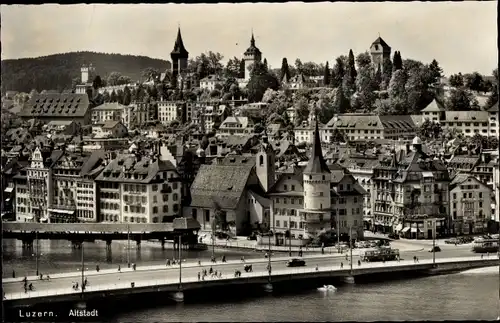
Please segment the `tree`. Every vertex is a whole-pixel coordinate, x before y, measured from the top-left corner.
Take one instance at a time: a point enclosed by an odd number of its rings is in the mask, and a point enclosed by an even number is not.
[[[403,68],[403,64],[401,56],[399,51],[397,51],[394,53],[393,60],[393,71],[400,70]]]
[[[132,99],[130,88],[127,86],[124,87],[123,96],[123,100],[122,104],[126,105],[128,106],[131,102],[131,97]]]
[[[354,106],[367,110],[371,111],[373,107],[373,104],[376,98],[376,96],[374,92],[377,88],[377,83],[375,77],[375,72],[370,64],[368,65],[364,65],[360,68],[356,78],[356,89],[357,89],[355,97],[356,97]]]
[[[100,76],[98,74],[94,79],[92,85],[95,91],[96,90],[97,90],[102,87],[102,81]]]
[[[160,71],[157,69],[151,67],[147,67],[149,68],[144,69],[141,73],[142,78],[146,80],[155,79],[160,75]]]
[[[407,97],[408,108],[410,114],[419,114],[421,109],[428,105],[434,99],[434,95],[431,91],[431,87],[433,83],[434,79],[432,72],[428,67],[422,64],[409,71],[408,72],[408,77],[405,86]]]
[[[350,49],[348,58],[348,62],[347,66],[348,66],[347,70],[352,80],[355,80],[357,75],[355,64],[355,60],[354,55],[352,49]]]
[[[350,110],[351,108],[349,99],[345,97],[344,92],[341,88],[337,88],[335,92],[335,96],[332,107],[333,111],[338,114],[342,114]]]
[[[107,80],[108,87],[109,86],[114,86],[119,85],[119,80],[122,75],[118,72],[111,72],[108,77]]]
[[[240,62],[240,72],[239,77],[242,78],[244,77],[245,73],[245,62],[246,61],[242,60]]]
[[[117,102],[118,99],[117,96],[116,92],[113,90],[110,95],[110,102]]]
[[[438,122],[434,122],[427,119],[420,125],[420,126],[417,130],[418,135],[421,139],[425,139],[429,140],[430,139],[437,138],[441,135],[443,131],[440,123]]]
[[[366,66],[370,66],[371,64],[371,58],[369,53],[368,52],[364,52],[357,55],[356,59],[355,59],[358,69],[360,69]]]
[[[448,110],[453,111],[465,111],[476,110],[479,108],[477,100],[472,94],[471,92],[463,88],[457,89],[451,89],[449,96],[446,101],[446,106]]]
[[[380,89],[382,90],[386,90],[388,86],[392,76],[392,63],[390,59],[389,58],[385,58],[383,62],[383,71],[381,77]]]
[[[118,80],[118,84],[116,85],[120,85],[129,84],[132,82],[130,78],[131,77],[125,76],[120,76]]]
[[[336,63],[333,70],[332,87],[336,88],[341,86],[345,73],[345,66],[346,68],[345,62],[347,61],[347,57],[345,56],[341,56],[336,58]]]
[[[328,60],[325,65],[323,76],[324,77],[323,80],[324,85],[327,86],[330,84],[331,79],[331,75]]]
[[[294,104],[294,106],[296,114],[295,121],[295,125],[299,125],[304,121],[308,119],[310,111],[308,101],[305,97],[300,97]]]
[[[264,58],[263,64],[266,70],[268,69],[268,63],[266,58]]]
[[[391,109],[394,114],[407,114],[407,99],[405,87],[407,78],[407,75],[405,71],[401,69],[394,72],[390,81],[388,91],[389,97],[391,104]]]
[[[483,77],[478,72],[474,72],[474,73],[464,75],[465,87],[473,91],[478,91],[482,90],[484,83]]]
[[[290,74],[289,66],[286,58],[284,57],[282,60],[282,64],[280,72],[280,78],[279,80],[281,83],[286,75],[287,80],[289,80],[291,75]]]
[[[248,95],[248,102],[260,102],[266,90],[270,88],[274,90],[277,90],[279,86],[278,80],[272,75],[269,72],[262,63],[256,62],[253,67],[250,79],[247,85]]]
[[[431,75],[432,79],[432,83],[438,83],[441,79],[443,75],[443,69],[440,67],[438,62],[437,62],[434,58],[429,66],[429,68]]]
[[[102,96],[103,102],[107,103],[111,101],[109,92],[108,91],[104,91]]]
[[[241,60],[236,57],[231,58],[233,59],[229,59],[224,70],[224,73],[227,78],[239,78],[240,76],[240,67],[242,60]]]
[[[457,88],[464,86],[464,79],[462,74],[460,73],[456,74],[454,74],[449,77],[449,82],[450,86]]]
[[[303,64],[302,63],[300,59],[298,57],[295,61],[295,67],[297,71],[297,74],[299,74],[303,72],[302,69]]]
[[[343,92],[344,92],[344,96],[350,100],[352,96],[355,93],[356,89],[355,80],[356,79],[352,78],[351,73],[346,73],[343,78],[341,87]]]
[[[498,87],[496,85],[492,87],[492,91],[489,96],[485,105],[486,110],[487,109],[491,108],[494,105],[499,101],[498,91]]]

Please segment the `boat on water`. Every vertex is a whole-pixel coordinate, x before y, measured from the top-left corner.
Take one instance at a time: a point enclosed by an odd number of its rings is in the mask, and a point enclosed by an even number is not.
[[[335,286],[331,285],[325,285],[322,287],[320,287],[316,290],[325,292],[328,291],[335,291],[337,288]]]
[[[498,252],[499,248],[499,243],[498,239],[476,239],[473,244],[472,249],[473,252],[478,253],[494,253]]]

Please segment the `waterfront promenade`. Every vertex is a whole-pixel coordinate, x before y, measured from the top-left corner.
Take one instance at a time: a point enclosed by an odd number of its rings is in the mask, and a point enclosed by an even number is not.
[[[407,271],[434,270],[432,259],[420,259],[417,263],[412,259],[398,261],[355,264],[351,270],[348,265],[341,266],[332,263],[325,259],[313,259],[317,261],[305,267],[295,268],[287,268],[281,260],[282,266],[276,266],[280,261],[273,262],[273,268],[270,279],[274,282],[315,277],[344,277],[382,273]],[[86,295],[98,294],[102,296],[102,292],[111,291],[114,296],[118,293],[133,293],[159,291],[170,291],[175,292],[179,285],[179,271],[178,267],[168,269],[144,272],[100,273],[89,279],[90,284],[85,291]],[[241,278],[235,278],[232,271],[236,269],[241,269],[241,264],[229,263],[219,265],[216,270],[225,271],[221,278],[216,278],[209,276],[200,282],[197,274],[202,267],[188,267],[182,270],[182,286],[183,290],[213,286],[216,281],[217,285],[227,283],[264,283],[270,277],[265,267],[265,263],[258,264],[254,263],[254,271],[249,273],[242,271]],[[43,302],[53,297],[77,295],[82,294],[81,290],[73,290],[72,281],[78,281],[77,277],[60,277],[46,282],[36,284],[43,287],[27,293],[16,291],[15,287],[22,288],[22,283],[18,282],[4,283],[5,301],[12,301],[30,299],[37,303]],[[436,268],[444,270],[459,270],[498,265],[498,256],[482,257],[478,255],[471,257],[436,259]]]

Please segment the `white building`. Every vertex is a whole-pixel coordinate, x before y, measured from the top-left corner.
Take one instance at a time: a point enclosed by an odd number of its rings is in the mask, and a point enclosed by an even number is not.
[[[216,135],[219,137],[226,137],[235,135],[236,136],[243,136],[248,135],[254,132],[254,123],[250,118],[246,117],[238,117],[230,116],[225,119],[220,126],[218,131]]]
[[[104,123],[108,121],[118,121],[122,120],[123,114],[125,110],[126,106],[123,105],[116,102],[109,103],[105,103],[92,109],[92,124],[100,124]]]
[[[498,101],[495,105],[488,110],[489,118],[489,135],[493,137],[497,137],[498,138],[500,134],[499,128],[498,111]]]
[[[161,123],[165,125],[169,125],[172,121],[176,120],[182,122],[183,117],[186,109],[186,104],[182,101],[158,101],[158,118]]]
[[[131,130],[132,129],[139,128],[147,122],[149,121],[149,109],[147,105],[136,105],[132,104],[125,107],[123,113],[121,121],[125,125],[127,129]]]
[[[200,80],[200,88],[205,90],[212,91],[216,89],[217,85],[221,86],[224,84],[224,80],[217,75],[210,75]]]
[[[107,222],[130,223],[151,223],[170,222],[176,217],[180,215],[181,209],[181,185],[177,171],[170,162],[161,160],[156,156],[144,156],[129,154],[124,154],[118,156],[110,162],[96,180],[100,191],[99,210],[99,220]]]

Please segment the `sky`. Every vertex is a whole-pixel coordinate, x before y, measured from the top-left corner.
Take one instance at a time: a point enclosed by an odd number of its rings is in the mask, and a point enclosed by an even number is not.
[[[403,58],[411,58],[429,64],[434,58],[440,63],[445,75],[477,71],[485,75],[491,75],[492,70],[498,66],[497,33],[497,1],[479,2],[412,2],[350,3],[346,2],[330,3],[306,3],[178,4],[131,4],[59,5],[55,4],[35,5],[0,5],[1,22],[2,59],[11,59],[42,56],[73,51],[88,51],[140,55],[169,60],[179,24],[185,46],[192,58],[208,51],[219,52],[224,55],[224,62],[235,56],[240,58],[249,45],[252,29],[255,35],[256,43],[271,67],[279,69],[283,56],[292,65],[298,57],[303,62],[312,61],[318,63],[329,61],[330,67],[339,55],[347,55],[351,48],[355,54],[366,51],[379,35],[392,47],[392,53],[397,49]]]

